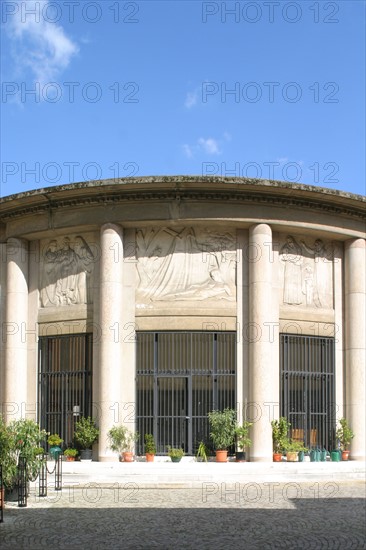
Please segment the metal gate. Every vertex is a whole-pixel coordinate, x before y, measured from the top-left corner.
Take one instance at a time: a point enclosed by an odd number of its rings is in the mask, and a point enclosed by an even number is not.
[[[335,446],[335,355],[334,338],[304,336],[283,334],[280,337],[281,399],[281,415],[286,416],[291,424],[291,437],[306,444],[304,445],[310,448],[320,447],[329,450]]]
[[[143,442],[145,433],[152,433],[155,438],[158,454],[165,454],[169,445],[173,447],[182,447],[187,454],[195,453],[200,441],[209,442],[209,430],[207,413],[214,409],[235,408],[236,398],[236,333],[226,332],[219,333],[197,332],[161,332],[157,333],[139,332],[137,336],[137,376],[136,380],[137,394],[136,398],[137,408],[137,430],[141,435],[138,451],[141,455],[144,451]]]
[[[39,341],[39,415],[41,427],[52,434],[57,432],[64,441],[64,445],[72,445],[75,422],[82,416],[91,416],[92,392],[92,334],[80,334],[78,335],[70,335],[41,337]]]

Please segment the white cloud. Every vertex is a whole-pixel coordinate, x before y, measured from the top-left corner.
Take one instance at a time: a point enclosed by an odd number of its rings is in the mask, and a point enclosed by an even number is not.
[[[200,138],[198,141],[198,145],[204,152],[208,154],[217,155],[221,153],[219,146],[218,141],[212,138],[206,138],[208,139]]]
[[[183,147],[184,152],[187,157],[188,158],[192,158],[194,155],[191,146],[187,145],[189,144],[184,144]]]
[[[195,157],[195,156],[203,153],[209,155],[220,155],[222,152],[220,146],[221,141],[211,137],[207,138],[200,137],[194,145],[186,144],[182,146],[185,156],[190,159]],[[226,132],[223,137],[225,141],[229,141],[232,138]]]
[[[68,66],[73,56],[78,53],[79,49],[76,43],[69,38],[61,26],[48,21],[43,17],[48,1],[44,0],[29,0],[26,4],[27,12],[24,12],[24,2],[19,3],[19,10],[13,15],[11,20],[8,24],[7,30],[13,42],[13,55],[16,65],[17,72],[23,72],[26,67],[31,70],[36,81],[47,82],[53,79]],[[32,9],[36,11],[36,16],[31,13]]]
[[[196,105],[197,101],[197,91],[192,91],[194,92],[188,92],[186,98],[184,106],[189,109]]]

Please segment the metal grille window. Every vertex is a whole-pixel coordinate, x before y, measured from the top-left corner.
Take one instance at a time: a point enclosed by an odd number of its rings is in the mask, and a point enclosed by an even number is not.
[[[236,333],[181,332],[177,333],[169,332],[150,333],[140,332],[137,335],[137,376],[136,380],[137,396],[137,430],[141,435],[138,452],[143,453],[143,437],[145,433],[153,433],[156,441],[158,454],[166,454],[168,445],[175,447],[183,447],[187,454],[195,453],[200,441],[209,439],[208,412],[214,409],[235,408],[236,398],[235,384],[236,374]]]
[[[312,448],[319,447],[329,450],[335,446],[335,351],[334,338],[317,337],[282,334],[280,337],[281,415],[286,416],[291,424],[291,435],[294,439],[305,442],[305,446]]]
[[[75,335],[41,337],[39,341],[39,415],[41,427],[52,433],[58,433],[64,441],[65,446],[72,444],[75,422],[81,416],[91,416],[92,390],[92,334],[86,334]]]

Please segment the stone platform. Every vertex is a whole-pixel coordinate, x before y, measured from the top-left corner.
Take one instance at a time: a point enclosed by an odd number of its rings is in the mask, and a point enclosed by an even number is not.
[[[246,462],[242,463],[230,462],[226,463],[206,462],[197,462],[191,457],[184,457],[180,463],[173,463],[166,457],[157,457],[153,463],[137,461],[131,463],[117,462],[62,462],[62,469],[63,487],[94,483],[104,486],[111,486],[116,483],[122,484],[133,483],[144,489],[163,488],[201,488],[203,483],[211,483],[224,482],[228,484],[264,483],[307,482],[317,481],[321,482],[355,480],[366,480],[366,474],[365,463],[356,461],[332,462],[328,461],[324,462],[266,463]],[[50,483],[54,476],[49,476]],[[49,468],[53,467],[50,462]]]

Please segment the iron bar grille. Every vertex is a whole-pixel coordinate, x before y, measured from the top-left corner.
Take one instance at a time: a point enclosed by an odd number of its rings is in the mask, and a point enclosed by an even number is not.
[[[335,448],[336,405],[335,400],[335,342],[334,338],[280,334],[280,377],[281,415],[286,417],[291,424],[290,436],[298,441],[303,442],[307,448],[324,448],[328,450]]]
[[[207,413],[213,409],[236,408],[236,333],[232,332],[137,332],[136,376],[137,430],[141,435],[138,447],[138,454],[144,453],[144,433],[153,433],[157,446],[157,454],[166,454],[168,446],[183,448],[186,454],[194,454],[201,440],[209,444],[209,429]]]
[[[87,334],[40,337],[39,344],[39,414],[41,427],[51,434],[58,433],[64,441],[64,446],[69,446],[73,444],[74,427],[77,420],[82,416],[90,416],[92,401],[92,334]]]

